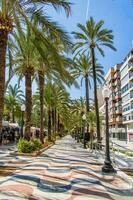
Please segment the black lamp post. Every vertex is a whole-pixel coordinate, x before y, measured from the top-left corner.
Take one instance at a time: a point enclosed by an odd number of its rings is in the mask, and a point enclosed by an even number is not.
[[[82,119],[84,123],[83,128],[83,141],[84,147],[86,150],[86,139],[85,128],[86,114],[83,114]]]
[[[109,127],[108,116],[109,118],[108,113],[108,104],[109,96],[110,92],[107,86],[103,88],[103,97],[105,101],[105,105],[106,109],[105,107],[106,117],[106,144],[105,157],[104,166],[102,168],[102,172],[109,173],[111,173],[116,172],[113,167],[111,163],[112,163],[110,158],[110,154],[109,139]]]
[[[22,114],[21,123],[21,138],[23,138],[23,134],[24,120],[24,116],[25,108],[26,110],[24,103],[21,107],[21,116]]]

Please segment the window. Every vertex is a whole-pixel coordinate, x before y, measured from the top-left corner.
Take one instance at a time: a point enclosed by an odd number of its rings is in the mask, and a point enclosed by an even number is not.
[[[124,93],[129,89],[129,85],[127,83],[122,89],[122,93]]]

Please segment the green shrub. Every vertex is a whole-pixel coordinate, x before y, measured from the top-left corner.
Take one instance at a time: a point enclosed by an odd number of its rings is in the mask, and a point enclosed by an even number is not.
[[[40,141],[36,139],[31,141],[27,141],[26,139],[20,139],[18,143],[18,151],[21,153],[31,153],[40,149],[41,149],[42,145]]]
[[[61,138],[58,134],[58,136],[56,136],[56,140],[59,140]]]
[[[133,157],[133,153],[131,152],[126,152],[126,155],[130,157]]]
[[[56,137],[61,138],[63,136],[60,132],[56,132],[55,137],[56,139]]]
[[[34,144],[34,146],[36,150],[38,150],[42,148],[42,144],[39,139],[35,139],[32,141]]]

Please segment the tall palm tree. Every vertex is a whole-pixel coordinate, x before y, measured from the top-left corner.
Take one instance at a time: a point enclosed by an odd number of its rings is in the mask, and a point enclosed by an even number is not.
[[[21,80],[24,76],[25,80],[25,96],[26,110],[25,114],[26,118],[25,125],[25,135],[24,137],[29,140],[30,138],[31,117],[32,107],[32,78],[34,74],[35,67],[37,64],[35,52],[33,51],[34,47],[32,40],[34,36],[31,31],[27,28],[28,29],[24,32],[19,29],[20,30],[16,32],[15,31],[13,35],[16,42],[16,45],[14,49],[16,58],[14,60],[16,74],[19,75],[19,79]]]
[[[25,0],[21,1],[15,0],[1,0],[0,5],[0,92],[1,90],[0,97],[0,133],[1,135],[2,126],[2,122],[4,105],[4,101],[5,83],[5,72],[6,58],[6,54],[8,39],[9,34],[12,32],[14,26],[16,29],[18,24],[18,19],[23,21],[24,20],[32,27],[31,21],[30,19],[33,14],[35,14],[36,15],[38,10],[40,10],[40,7],[44,5],[52,5],[57,11],[62,8],[65,10],[67,15],[71,15],[70,14],[71,9],[70,8],[71,4],[65,0],[41,0],[43,1],[38,0],[34,1],[34,0],[29,1]],[[47,27],[49,27],[53,30],[56,30],[54,21],[53,24],[46,15],[42,12],[41,15],[38,15],[38,19]],[[44,42],[47,43],[47,41]],[[56,31],[55,32],[56,35]]]
[[[75,58],[75,63],[74,63],[75,65],[73,70],[72,71],[73,76],[76,78],[82,77],[81,78],[81,86],[82,84],[83,78],[85,81],[85,88],[86,104],[86,112],[89,112],[89,89],[91,86],[90,78],[93,78],[93,69],[91,64],[91,60],[90,56],[88,60],[88,56],[84,54],[82,54]],[[104,80],[104,74],[103,67],[98,63],[96,63],[96,68],[95,66],[96,72],[96,78],[98,83],[101,84]]]
[[[91,59],[90,56],[88,60],[88,56],[84,54],[80,55],[79,56],[79,57],[75,59],[75,70],[74,68],[73,73],[74,77],[78,78],[81,77],[81,85],[84,78],[85,82],[85,88],[86,104],[86,113],[87,115],[90,109],[89,104],[89,85],[91,88],[90,78],[94,77],[93,76],[93,71],[91,63]],[[101,84],[104,79],[104,73],[103,68],[100,64],[96,63],[96,68],[95,66],[96,74],[96,78],[98,82],[99,83]],[[89,121],[87,121],[87,136],[89,133]]]
[[[109,30],[105,28],[103,28],[104,24],[104,23],[103,19],[96,23],[92,17],[86,22],[86,25],[78,24],[78,28],[80,29],[80,32],[73,32],[73,33],[75,37],[78,41],[75,45],[74,50],[80,52],[86,52],[90,51],[91,55],[92,64],[93,72],[94,90],[94,94],[95,110],[97,114],[96,113],[97,131],[97,135],[98,143],[100,140],[100,128],[99,111],[98,107],[97,90],[96,68],[96,58],[95,51],[96,49],[100,52],[103,57],[104,55],[104,51],[102,48],[103,46],[111,48],[112,50],[116,50],[113,45],[113,37],[112,30]]]

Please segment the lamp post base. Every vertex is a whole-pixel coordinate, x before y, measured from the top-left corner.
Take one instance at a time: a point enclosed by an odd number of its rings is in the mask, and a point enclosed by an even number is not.
[[[116,173],[116,171],[113,167],[110,161],[105,161],[104,166],[102,168],[102,172],[107,173]]]

